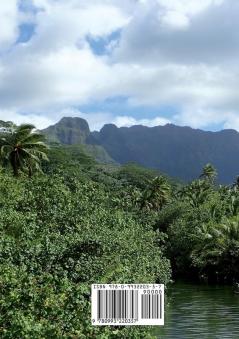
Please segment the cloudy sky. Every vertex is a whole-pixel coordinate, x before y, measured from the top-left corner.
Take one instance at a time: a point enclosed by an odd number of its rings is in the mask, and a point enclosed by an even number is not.
[[[12,120],[18,123],[31,122],[41,129],[54,123],[64,116],[79,116],[87,119],[92,129],[100,129],[104,123],[114,123],[119,126],[129,126],[135,124],[143,124],[148,126],[163,125],[169,122],[209,130],[218,130],[224,128],[239,128],[239,0],[234,0],[9,0],[0,2],[0,120]]]

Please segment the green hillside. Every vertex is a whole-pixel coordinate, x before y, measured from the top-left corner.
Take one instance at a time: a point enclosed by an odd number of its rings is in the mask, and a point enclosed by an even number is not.
[[[176,183],[156,170],[147,169],[134,163],[122,165],[99,163],[77,145],[52,145],[49,150],[42,145],[42,135],[33,136],[32,127],[23,129],[17,137],[16,132],[0,139],[1,159],[4,154],[4,150],[10,154],[1,165],[0,174],[0,303],[0,337],[13,339],[44,338],[83,338],[129,339],[142,338],[155,339],[152,328],[141,326],[126,326],[112,327],[91,325],[91,311],[90,288],[93,283],[163,283],[167,287],[171,280],[185,279],[216,284],[236,284],[239,280],[239,179],[232,186],[216,186],[216,169],[209,164],[204,167],[199,178],[186,185]],[[40,161],[43,173],[36,169],[30,174],[24,169],[32,166],[42,152],[47,153],[49,161]],[[17,151],[22,160],[17,162],[18,174],[14,169],[11,154]],[[38,146],[41,150],[40,154],[35,152]],[[14,144],[5,148],[8,141]]]
[[[115,163],[115,161],[111,158],[103,147],[99,145],[92,145],[85,143],[90,134],[88,123],[84,119],[78,118],[62,118],[58,123],[53,126],[51,126],[41,132],[46,136],[47,142],[53,146],[61,145],[70,152],[74,152],[77,157],[77,153],[83,152],[90,155],[97,161],[103,163]]]
[[[84,149],[96,159],[103,162],[115,162],[120,164],[124,164],[130,162],[134,162],[148,168],[156,169],[172,177],[188,182],[198,177],[200,173],[200,169],[208,163],[213,164],[218,170],[218,182],[228,184],[233,182],[239,173],[239,133],[233,130],[225,130],[218,132],[209,132],[200,130],[196,130],[188,127],[181,127],[169,124],[164,126],[149,127],[141,126],[123,127],[119,128],[111,124],[106,125],[98,132],[90,132],[88,124],[86,121],[80,118],[72,118],[68,117],[61,120],[53,126],[51,126],[43,131],[46,135],[49,141],[54,141],[66,145],[76,145],[80,144],[91,145]]]
[[[149,127],[141,126],[124,127],[118,128],[111,124],[105,126],[98,132],[90,133],[89,142],[103,146],[109,155],[117,162],[122,164],[133,161],[147,167],[158,169],[172,177],[178,178],[187,182],[199,177],[200,169],[208,163],[212,163],[218,170],[218,181],[221,183],[232,183],[239,173],[239,133],[233,130],[225,130],[218,132],[208,132],[187,127],[181,127],[169,124],[164,126]]]

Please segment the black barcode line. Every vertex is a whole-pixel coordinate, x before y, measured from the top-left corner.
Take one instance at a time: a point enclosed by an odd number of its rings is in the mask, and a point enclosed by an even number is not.
[[[138,290],[97,290],[97,319],[138,319]]]
[[[144,319],[162,319],[162,295],[160,294],[144,294],[146,295],[141,295],[141,318]]]

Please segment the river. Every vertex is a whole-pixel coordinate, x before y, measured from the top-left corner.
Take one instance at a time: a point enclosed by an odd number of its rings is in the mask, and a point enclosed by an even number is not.
[[[214,286],[179,283],[175,283],[168,289],[165,308],[165,326],[155,328],[155,333],[158,338],[167,339],[234,339],[239,339],[239,294],[234,294],[231,287]]]

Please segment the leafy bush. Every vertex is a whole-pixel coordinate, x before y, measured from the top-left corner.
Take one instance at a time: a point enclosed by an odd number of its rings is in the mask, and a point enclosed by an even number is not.
[[[153,231],[150,223],[142,223],[135,214],[124,210],[112,202],[112,197],[103,185],[90,181],[83,183],[73,178],[71,185],[67,185],[65,177],[58,174],[17,180],[1,172],[0,191],[0,229],[1,233],[0,248],[0,284],[2,292],[0,298],[0,337],[5,338],[41,338],[45,337],[60,338],[151,338],[147,328],[124,328],[92,327],[90,319],[90,283],[152,283],[156,282],[167,283],[170,278],[170,265],[158,246],[158,235]]]

